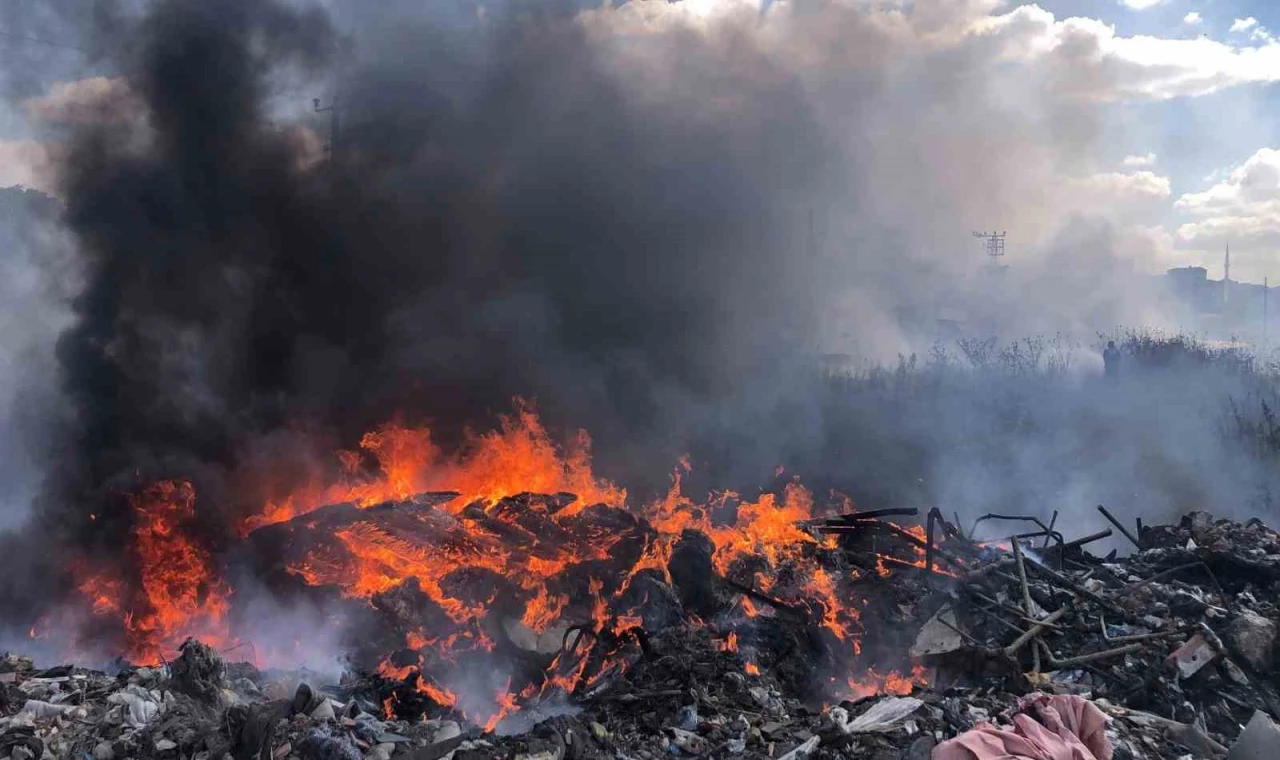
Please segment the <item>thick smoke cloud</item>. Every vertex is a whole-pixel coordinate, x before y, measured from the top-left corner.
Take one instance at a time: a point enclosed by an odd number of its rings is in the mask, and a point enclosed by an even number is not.
[[[228,536],[233,523],[312,465],[309,457],[358,440],[360,433],[389,418],[429,423],[446,447],[520,396],[535,399],[555,430],[586,427],[595,435],[605,472],[625,481],[646,472],[656,486],[690,440],[681,416],[710,416],[753,377],[803,351],[815,317],[806,294],[813,270],[794,253],[795,231],[820,188],[827,152],[795,80],[748,45],[689,46],[673,38],[662,52],[683,58],[679,82],[635,82],[583,24],[560,12],[444,32],[437,18],[401,23],[390,54],[355,60],[338,79],[343,130],[329,161],[316,162],[313,139],[286,123],[291,98],[304,103],[350,45],[320,10],[246,1],[218,5],[174,0],[154,4],[121,35],[117,68],[142,111],[134,117],[72,123],[58,189],[83,256],[86,285],[73,304],[76,321],[57,344],[66,393],[75,411],[42,516],[57,533],[105,555],[118,550],[131,524],[126,495],[154,477],[191,477],[210,536]]]
[[[963,452],[963,434],[984,429],[972,396],[947,397],[930,406],[834,400],[813,379],[814,353],[843,352],[879,359],[928,350],[936,320],[958,310],[976,330],[1072,332],[1164,321],[1160,300],[1118,261],[1119,233],[1091,218],[1097,189],[1062,177],[1094,170],[1103,126],[1097,103],[1042,88],[1042,73],[1005,65],[1007,50],[983,35],[957,32],[994,9],[994,3],[915,2],[909,10],[854,3],[722,3],[710,14],[681,3],[637,2],[585,11],[566,2],[430,8],[400,2],[370,14],[365,4],[162,0],[134,9],[116,5],[84,45],[107,52],[105,73],[128,84],[133,113],[67,124],[58,188],[86,278],[58,347],[63,387],[72,412],[37,519],[49,536],[103,557],[118,554],[131,520],[123,496],[154,477],[192,477],[209,537],[226,537],[242,515],[386,418],[428,423],[445,447],[509,408],[514,395],[535,399],[553,430],[589,429],[601,472],[642,492],[662,487],[677,456],[689,452],[710,485],[750,487],[784,463],[817,485],[837,485],[872,503],[920,499],[974,503],[1012,499],[1058,451],[1079,452],[1099,428],[1071,428],[1070,406],[1051,407],[1055,435],[996,438],[991,445],[1025,450],[1006,490],[988,486],[982,458]],[[1012,270],[994,287],[969,230],[993,223],[1010,230]],[[327,158],[328,117],[307,112],[313,95],[338,104],[342,130]],[[1064,502],[1103,492],[1117,474],[1094,469],[1104,487],[1075,486]],[[48,594],[18,582],[3,594],[30,602]],[[1162,190],[1146,182],[1139,203]]]

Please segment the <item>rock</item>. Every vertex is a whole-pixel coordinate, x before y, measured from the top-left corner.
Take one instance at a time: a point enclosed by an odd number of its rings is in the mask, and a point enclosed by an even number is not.
[[[115,754],[112,743],[104,740],[95,746],[92,753],[93,760],[114,760]]]
[[[1244,610],[1228,625],[1224,633],[1224,638],[1244,660],[1257,670],[1267,670],[1273,661],[1273,649],[1277,634],[1277,626],[1275,622],[1250,610]]]
[[[432,736],[432,743],[436,744],[450,740],[463,735],[459,725],[456,721],[448,720],[438,720],[436,721],[428,721],[426,725],[431,727],[434,732]]]
[[[1245,673],[1229,658],[1223,658],[1220,666],[1226,678],[1232,682],[1242,686],[1248,685],[1249,681]]]
[[[155,742],[154,747],[157,752],[164,752],[176,749],[177,745],[174,741],[167,739],[161,739]]]

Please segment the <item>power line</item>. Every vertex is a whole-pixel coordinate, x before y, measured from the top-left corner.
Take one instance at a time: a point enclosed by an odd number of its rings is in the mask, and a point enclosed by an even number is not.
[[[88,54],[87,50],[76,46],[52,41],[36,37],[0,30],[0,37],[37,43],[53,47],[68,49]]]

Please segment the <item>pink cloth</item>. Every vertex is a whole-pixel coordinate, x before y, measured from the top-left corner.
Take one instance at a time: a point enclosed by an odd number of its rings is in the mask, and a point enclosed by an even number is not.
[[[1105,733],[1108,718],[1089,701],[1075,695],[1048,695],[1037,693],[1024,698],[1019,705],[1019,713],[1013,716],[1013,727],[1002,728],[986,723],[938,745],[933,751],[932,760],[1112,760],[1113,749]]]

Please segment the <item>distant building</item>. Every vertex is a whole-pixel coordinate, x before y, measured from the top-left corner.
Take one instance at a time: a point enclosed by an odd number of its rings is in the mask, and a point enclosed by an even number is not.
[[[1222,283],[1211,281],[1207,279],[1207,269],[1203,267],[1190,266],[1167,270],[1167,275],[1170,288],[1176,299],[1193,312],[1205,314],[1216,314],[1222,311],[1223,292]]]
[[[1244,283],[1228,279],[1212,280],[1207,277],[1207,270],[1203,267],[1184,267],[1167,270],[1166,281],[1170,295],[1193,317],[1197,317],[1198,327],[1210,333],[1221,333],[1222,338],[1235,336],[1257,340],[1265,329],[1264,311],[1268,308],[1268,288],[1262,284]]]

